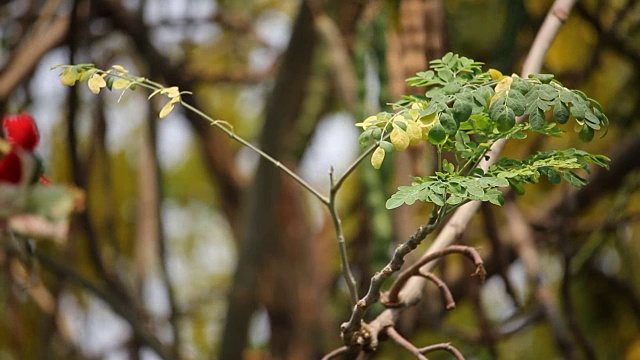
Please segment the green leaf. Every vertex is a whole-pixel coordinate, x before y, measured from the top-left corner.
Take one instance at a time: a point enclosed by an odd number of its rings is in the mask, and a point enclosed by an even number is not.
[[[569,110],[567,106],[563,103],[559,101],[558,101],[554,104],[553,115],[554,119],[557,123],[561,124],[565,124],[568,121],[569,117]]]
[[[566,171],[562,173],[563,178],[569,183],[576,188],[579,189],[583,186],[587,184],[588,182],[587,180],[580,177],[571,171]]]
[[[484,197],[484,190],[480,187],[475,185],[469,184],[466,188],[470,195],[475,196],[473,197],[481,198],[483,195]]]
[[[444,112],[440,114],[440,123],[444,129],[447,135],[451,136],[455,135],[459,127],[459,123],[455,121],[452,115],[446,112]]]
[[[505,105],[504,99],[500,99],[495,102],[491,107],[490,112],[490,116],[492,120],[496,121],[497,125],[497,129],[502,132],[505,132],[511,129],[515,124],[515,114],[513,110]]]
[[[575,95],[570,91],[566,89],[563,89],[559,91],[559,95],[558,97],[560,101],[564,103],[568,103],[572,102],[575,98]]]
[[[445,143],[447,139],[447,133],[445,129],[442,125],[438,124],[436,124],[430,130],[428,134],[428,141],[435,145],[441,145]]]
[[[453,117],[457,123],[460,123],[468,120],[472,113],[472,104],[459,98],[454,103],[452,110]]]
[[[463,202],[464,200],[464,198],[454,194],[455,195],[451,195],[448,199],[447,197],[446,203],[450,205],[457,205]]]
[[[523,184],[521,182],[511,179],[509,179],[509,182],[511,187],[514,191],[515,193],[519,195],[523,195],[525,193],[525,189]]]
[[[550,167],[542,167],[540,169],[543,174],[546,175],[550,182],[555,185],[559,184],[561,180],[560,174],[557,171]]]
[[[461,88],[460,84],[454,83],[449,83],[443,87],[442,88],[442,92],[447,95],[452,95],[458,93],[461,89]]]
[[[386,140],[384,140],[380,142],[379,147],[381,147],[385,152],[385,153],[389,154],[393,153],[393,152],[395,149],[394,145],[390,142]]]
[[[546,84],[550,83],[554,78],[554,75],[552,74],[531,74],[530,73],[529,78],[533,78],[539,80],[541,83]]]
[[[446,68],[444,69],[438,70],[438,72],[437,73],[439,78],[446,82],[450,82],[454,77],[454,75],[452,71]]]
[[[396,120],[396,121],[393,122],[394,124],[404,131],[408,130],[407,129],[407,124],[405,122]]]
[[[431,193],[428,193],[428,199],[433,203],[438,206],[444,206],[445,202],[444,197],[441,195],[433,192],[429,192]]]
[[[573,116],[580,120],[584,119],[588,110],[588,107],[583,103],[585,102],[580,102],[574,101],[572,106],[570,107],[570,111]]]
[[[531,86],[529,82],[524,80],[519,77],[513,76],[513,81],[511,85],[511,89],[515,90],[521,93],[521,94],[525,95],[531,90]]]
[[[371,139],[372,128],[369,128],[361,133],[359,136],[358,140],[361,147],[365,147],[368,144]]]
[[[547,84],[543,84],[539,86],[538,93],[539,98],[546,101],[552,101],[558,98],[558,89],[555,87],[551,85]]]
[[[585,115],[585,124],[587,125],[594,130],[599,130],[600,128],[600,119],[594,114],[590,111],[587,111]]]
[[[544,126],[545,120],[544,112],[541,109],[537,108],[530,113],[529,114],[529,122],[533,130],[534,129],[540,129]]]
[[[593,139],[594,135],[594,129],[593,129],[586,124],[584,124],[581,129],[579,133],[579,139],[584,142],[589,142]]]
[[[503,206],[504,204],[504,200],[502,192],[496,189],[490,189],[486,192],[485,197],[487,202],[488,201],[493,204],[499,206]]]
[[[520,92],[516,90],[511,89],[508,93],[506,100],[506,105],[512,109],[516,116],[520,116],[524,114],[525,110],[526,99],[524,95]]]
[[[386,201],[385,205],[387,209],[393,209],[398,207],[404,204],[411,205],[417,200],[419,199],[420,192],[426,189],[429,183],[423,183],[416,186],[402,186],[398,187],[398,191],[394,194]]]

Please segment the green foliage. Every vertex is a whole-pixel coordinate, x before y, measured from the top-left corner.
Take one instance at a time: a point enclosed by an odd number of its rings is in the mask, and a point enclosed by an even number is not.
[[[498,188],[510,186],[520,194],[524,191],[523,184],[537,182],[542,175],[555,185],[563,179],[575,187],[582,187],[587,181],[575,173],[576,169],[590,172],[589,163],[607,168],[608,159],[604,156],[594,155],[576,149],[556,150],[535,154],[523,160],[501,159],[485,172],[477,166],[496,141],[503,139],[524,140],[530,132],[559,137],[565,132],[560,126],[572,122],[580,140],[587,142],[592,140],[596,131],[607,129],[608,121],[600,104],[580,91],[566,88],[550,74],[537,74],[524,79],[516,75],[506,76],[493,69],[483,73],[480,62],[450,53],[442,58],[431,62],[431,69],[407,80],[410,85],[426,87],[425,96],[408,96],[395,104],[396,113],[383,112],[369,117],[357,125],[364,129],[359,140],[362,147],[372,142],[378,145],[372,156],[372,165],[377,169],[391,152],[405,150],[408,146],[424,141],[436,147],[438,154],[448,153],[455,161],[449,162],[440,155],[437,173],[432,176],[416,179],[411,186],[403,186],[385,203],[388,209],[422,200],[450,210],[471,200],[488,201],[497,205],[503,204],[502,193]]]

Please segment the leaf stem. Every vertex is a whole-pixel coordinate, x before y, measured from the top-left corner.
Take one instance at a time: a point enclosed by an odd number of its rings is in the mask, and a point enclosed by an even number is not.
[[[207,120],[214,126],[215,126],[225,133],[234,140],[250,149],[280,169],[288,175],[295,181],[312,194],[326,206],[328,206],[330,201],[328,197],[322,194],[306,181],[289,168],[271,156],[241,137],[235,134],[235,132],[222,124],[227,122],[215,120],[205,113],[186,102],[180,100],[180,103],[187,109],[193,112]]]

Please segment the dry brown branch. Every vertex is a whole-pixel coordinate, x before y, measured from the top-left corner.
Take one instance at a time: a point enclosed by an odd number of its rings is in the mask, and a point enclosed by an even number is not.
[[[15,52],[10,61],[0,74],[0,100],[5,100],[20,82],[32,72],[35,67],[46,53],[64,40],[70,25],[70,18],[67,16],[61,16],[55,18],[46,24],[36,28],[32,31],[28,40],[22,41],[22,45]]]
[[[411,277],[422,274],[428,274],[429,272],[424,270],[423,266],[433,261],[441,258],[450,254],[456,253],[464,255],[472,261],[476,267],[476,270],[473,276],[477,275],[481,281],[484,281],[486,274],[482,259],[477,251],[471,247],[459,245],[452,245],[441,250],[429,254],[418,261],[402,272],[396,279],[392,285],[388,293],[387,298],[390,304],[402,303],[403,302],[399,295],[401,290],[406,284]]]
[[[448,351],[449,352],[455,356],[457,360],[464,360],[464,358],[461,352],[456,348],[449,343],[442,343],[440,344],[436,344],[425,347],[419,349],[420,352],[424,354],[435,351],[440,350]]]
[[[453,297],[450,290],[444,281],[443,281],[434,274],[430,272],[426,273],[421,272],[417,275],[423,277],[433,282],[441,291],[445,301],[445,306],[447,310],[455,309],[456,305]]]
[[[341,332],[343,339],[347,345],[354,346],[352,345],[361,346],[369,344],[371,339],[369,331],[366,327],[363,327],[363,320],[366,310],[380,298],[380,289],[385,280],[386,280],[403,266],[405,256],[413,250],[435,229],[438,219],[438,209],[434,208],[427,223],[419,227],[409,240],[397,247],[389,263],[381,270],[376,273],[371,279],[369,289],[366,295],[357,301],[352,312],[351,317],[348,322],[341,325]]]
[[[340,355],[346,354],[349,350],[349,348],[345,345],[340,347],[333,350],[324,356],[323,356],[321,360],[329,360],[334,358]]]
[[[385,328],[386,333],[389,337],[391,339],[416,356],[417,359],[424,360],[428,360],[415,345],[414,345],[399,334],[394,327],[390,326],[390,327]]]

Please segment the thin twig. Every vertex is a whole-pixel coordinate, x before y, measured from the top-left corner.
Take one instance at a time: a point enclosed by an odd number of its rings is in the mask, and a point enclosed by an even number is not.
[[[459,245],[453,245],[436,252],[431,253],[427,256],[422,258],[401,273],[396,279],[389,290],[388,297],[388,301],[393,304],[400,302],[399,295],[400,292],[410,278],[417,275],[428,274],[429,272],[421,269],[424,265],[438,259],[453,253],[456,253],[464,255],[474,262],[477,271],[472,275],[477,275],[483,282],[486,275],[482,259],[477,251],[471,247]]]
[[[375,144],[371,146],[358,157],[336,181],[332,186],[331,189],[332,192],[336,192],[342,185],[348,176],[357,168],[360,163],[378,147],[379,143],[380,142],[376,142]],[[390,136],[388,135],[382,139],[385,140]]]
[[[431,272],[425,273],[420,272],[418,275],[423,277],[433,282],[440,290],[445,300],[445,308],[448,310],[453,310],[456,306],[455,301],[452,294],[450,290],[444,281]]]
[[[323,356],[321,360],[329,360],[334,358],[340,355],[345,354],[349,351],[349,347],[345,345],[342,346],[333,350],[324,356]]]
[[[424,354],[435,351],[440,350],[448,351],[449,352],[455,356],[457,360],[465,360],[461,352],[456,348],[449,343],[439,343],[441,344],[436,344],[424,347],[419,349],[420,352]]]
[[[181,100],[181,104],[187,109],[207,120],[213,125],[228,135],[232,139],[255,152],[291,177],[295,181],[307,190],[325,205],[329,205],[329,199],[289,168],[245,139],[237,135],[229,128],[223,125],[225,122],[214,120],[208,115],[197,108]]]
[[[428,360],[421,352],[418,348],[406,339],[399,334],[394,327],[390,326],[390,327],[385,328],[386,333],[389,337],[391,339],[409,351],[414,355],[415,355],[417,359],[424,360]]]
[[[329,202],[327,206],[334,224],[337,240],[338,238],[338,245],[341,258],[341,264],[343,276],[347,284],[350,294],[352,305],[356,304],[358,300],[358,294],[356,281],[351,271],[349,264],[345,239],[342,226],[342,223],[337,211],[336,204],[336,191],[334,191],[335,187],[333,172],[334,172],[332,167],[329,173],[331,188]]]

